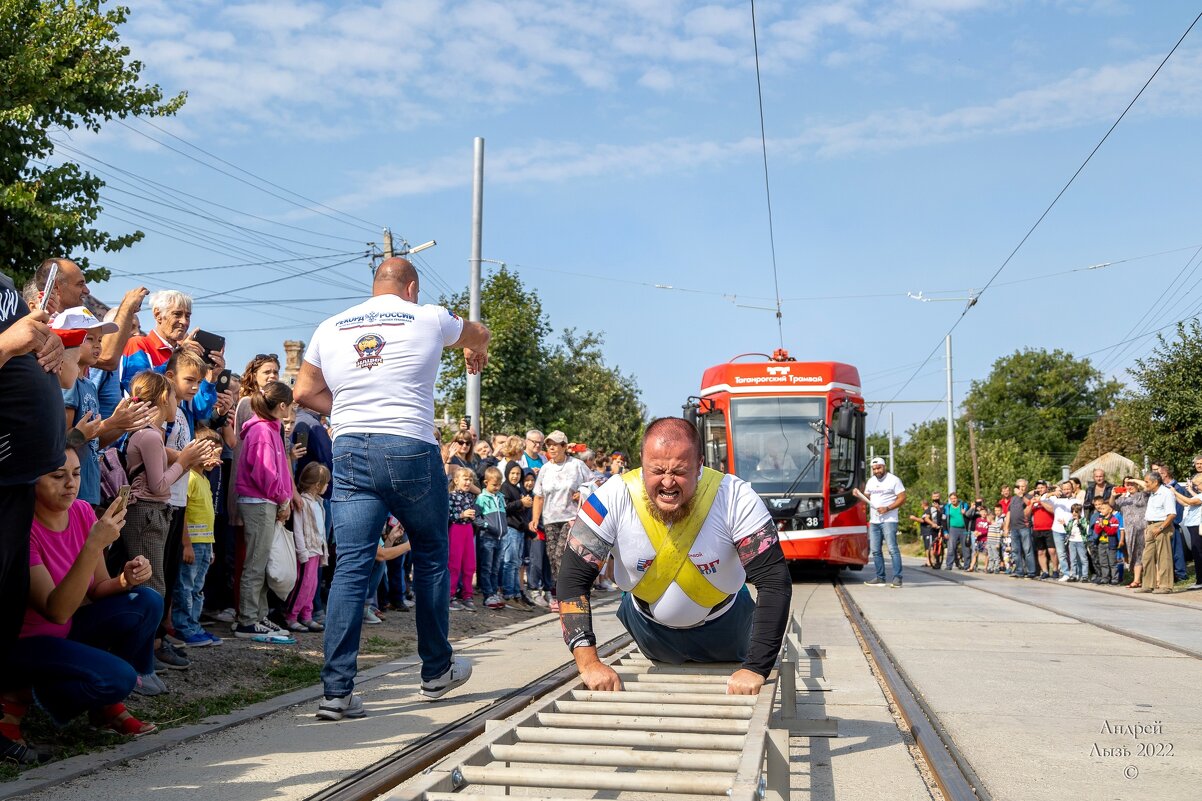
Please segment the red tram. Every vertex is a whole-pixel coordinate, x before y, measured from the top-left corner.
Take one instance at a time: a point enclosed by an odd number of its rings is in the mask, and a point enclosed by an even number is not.
[[[851,365],[835,362],[797,362],[782,348],[771,354],[745,354],[705,370],[699,395],[684,405],[686,416],[697,425],[705,445],[705,465],[747,479],[763,499],[777,525],[787,559],[860,569],[868,560],[866,509],[851,493],[865,481],[865,416],[858,371]],[[748,357],[763,357],[754,361],[740,361]]]

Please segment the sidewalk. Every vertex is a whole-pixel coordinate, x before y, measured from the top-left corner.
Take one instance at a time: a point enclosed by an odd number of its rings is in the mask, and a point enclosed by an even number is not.
[[[1031,599],[1081,617],[1099,617],[1119,627],[1155,626],[1155,635],[1192,648],[1198,641],[1199,613],[1191,609],[1001,577],[958,574],[949,582],[937,570],[907,569],[904,590],[868,587],[847,576],[847,587],[899,664],[937,714],[994,799],[1062,801],[1066,798],[1103,799],[1146,797],[1166,801],[1193,798],[1202,779],[1202,697],[1198,693],[1199,659],[1020,602]],[[1160,724],[1159,734],[1138,739],[1118,727]],[[978,582],[991,593],[971,588]]]
[[[98,798],[141,798],[153,796],[156,801],[196,801],[198,792],[208,801],[299,801],[347,775],[391,754],[437,728],[474,711],[570,659],[563,642],[557,615],[544,615],[510,627],[454,643],[456,650],[473,660],[473,677],[463,688],[434,703],[422,700],[416,694],[419,679],[416,656],[365,671],[356,690],[363,693],[369,717],[335,723],[318,721],[313,714],[321,687],[311,687],[221,719],[129,742],[112,751],[70,759],[22,774],[20,779],[0,786],[0,800],[27,792],[30,799],[49,801],[94,801]],[[598,640],[605,641],[623,632],[611,604],[594,612]],[[61,777],[107,765],[96,773],[60,784]],[[55,786],[36,787],[37,781],[56,780]],[[124,764],[107,764],[132,757]]]

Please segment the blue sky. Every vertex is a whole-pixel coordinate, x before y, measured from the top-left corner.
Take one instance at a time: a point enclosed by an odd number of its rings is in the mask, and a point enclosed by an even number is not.
[[[551,325],[604,331],[609,362],[636,376],[651,414],[676,414],[707,366],[780,344],[771,311],[773,289],[749,4],[658,0],[459,2],[373,0],[354,3],[133,0],[123,39],[168,93],[187,89],[189,102],[174,119],[111,125],[97,138],[80,132],[58,138],[113,175],[104,222],[117,232],[143,225],[148,237],[130,251],[95,256],[115,277],[92,290],[111,303],[137,281],[153,289],[188,284],[198,299],[194,323],[229,335],[235,364],[291,338],[307,340],[316,323],[367,290],[366,242],[380,242],[384,224],[412,243],[439,241],[422,255],[424,301],[467,281],[473,136],[486,138],[484,257],[506,262],[539,292]],[[756,4],[785,345],[800,359],[838,359],[858,365],[871,400],[944,398],[941,339],[964,303],[919,303],[905,296],[960,297],[983,287],[1199,12],[1190,3],[1107,0],[891,0],[884,2],[763,2]],[[956,398],[998,358],[1021,346],[1058,347],[1092,357],[1120,378],[1153,339],[1102,349],[1196,311],[1202,172],[1196,148],[1202,99],[1202,31],[1195,30],[1047,218],[955,332]],[[897,429],[944,412],[934,404],[895,407]],[[316,257],[284,264],[172,273],[166,271]],[[284,281],[239,289],[349,259],[355,261]]]

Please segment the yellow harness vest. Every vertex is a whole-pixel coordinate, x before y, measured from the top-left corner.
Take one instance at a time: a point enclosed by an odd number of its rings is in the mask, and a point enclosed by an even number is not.
[[[633,505],[656,553],[651,565],[631,592],[639,599],[649,604],[658,600],[672,583],[678,584],[688,597],[700,606],[712,608],[728,598],[729,594],[715,588],[689,558],[689,552],[714,502],[724,474],[709,468],[703,468],[694,498],[692,510],[686,518],[669,528],[651,513],[650,504],[642,479],[641,468],[628,472],[623,476]]]

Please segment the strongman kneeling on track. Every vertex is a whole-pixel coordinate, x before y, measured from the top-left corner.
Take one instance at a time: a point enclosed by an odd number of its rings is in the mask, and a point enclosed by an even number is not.
[[[695,428],[683,418],[661,418],[648,425],[642,444],[642,468],[610,479],[585,501],[573,526],[558,577],[557,593],[564,636],[587,687],[594,690],[621,690],[618,674],[598,659],[591,619],[590,588],[611,551],[615,558],[615,578],[624,594],[617,614],[646,658],[675,665],[687,662],[742,662],[727,682],[728,694],[757,694],[775,662],[787,622],[792,584],[771,516],[753,488],[740,478],[701,467],[702,442]],[[753,601],[744,582],[756,587],[757,599]]]

